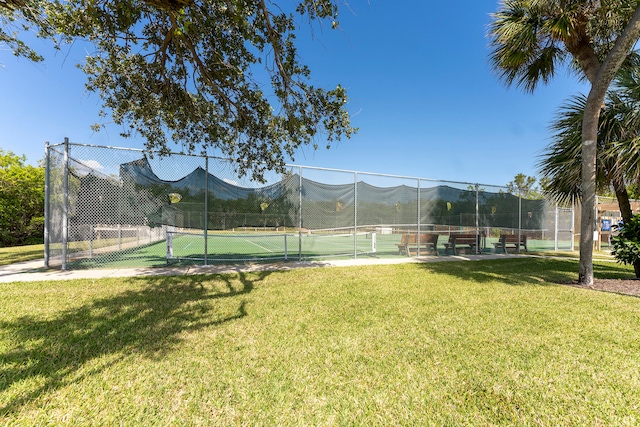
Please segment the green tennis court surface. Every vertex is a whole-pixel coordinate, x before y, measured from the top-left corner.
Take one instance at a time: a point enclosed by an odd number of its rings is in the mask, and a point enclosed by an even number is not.
[[[395,244],[397,238],[390,236],[381,237],[370,233],[364,233],[313,234],[309,233],[295,234],[280,233],[264,234],[234,234],[230,233],[208,234],[206,240],[203,234],[169,233],[165,242],[168,247],[168,259],[185,260],[203,260],[206,251],[208,260],[217,261],[231,261],[240,258],[251,260],[289,259],[312,258],[324,256],[351,256],[361,254],[376,254],[381,243],[384,251],[393,250],[397,251]]]
[[[159,267],[178,264],[189,265],[201,265],[205,263],[205,247],[207,264],[254,262],[263,262],[332,259],[366,257],[393,258],[407,255],[399,255],[397,245],[401,240],[401,234],[384,234],[367,232],[334,234],[330,233],[287,233],[251,234],[220,232],[209,232],[205,241],[204,234],[182,233],[169,233],[166,240],[70,261],[70,268],[114,268],[137,267]],[[553,250],[553,241],[543,240],[529,240],[529,252]],[[481,253],[492,253],[494,238],[487,238]],[[446,236],[441,236],[438,247],[440,255],[444,255],[443,244],[446,240]],[[569,242],[563,242],[563,248],[569,248]]]
[[[213,233],[209,232],[205,243],[204,234],[170,233],[168,239],[149,244],[70,262],[70,268],[114,268],[136,266],[163,266],[176,263],[193,264],[203,264],[206,245],[207,263],[255,261],[294,260],[306,259],[351,257],[358,256],[397,256],[398,249],[396,245],[400,240],[399,235],[378,235],[374,237],[373,233],[308,234],[282,233],[265,234]]]

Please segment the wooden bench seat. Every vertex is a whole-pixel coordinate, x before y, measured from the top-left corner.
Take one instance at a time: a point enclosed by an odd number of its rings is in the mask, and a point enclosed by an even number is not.
[[[496,253],[500,250],[505,253],[507,252],[507,249],[513,249],[517,252],[519,252],[520,248],[524,248],[524,251],[528,251],[527,244],[527,238],[526,234],[521,234],[519,240],[517,234],[501,234],[498,242],[493,243]]]
[[[397,245],[399,254],[405,253],[409,256],[414,256],[418,254],[418,250],[420,251],[420,255],[427,255],[425,254],[437,255],[437,246],[438,234],[422,233],[418,241],[418,233],[408,233],[402,235],[402,239],[400,243],[395,245]]]
[[[475,234],[462,234],[464,233],[456,234],[451,233],[449,236],[448,242],[444,244],[445,250],[445,254],[451,251],[453,255],[458,255],[458,249],[460,248],[464,250],[470,252],[475,253],[477,247],[479,242],[479,236]]]

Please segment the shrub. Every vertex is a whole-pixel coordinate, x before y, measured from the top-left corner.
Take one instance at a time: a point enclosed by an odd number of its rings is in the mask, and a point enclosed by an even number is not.
[[[25,156],[19,156],[9,151],[5,151],[0,148],[0,247],[16,246],[35,242],[42,243],[44,224],[44,168],[27,165]]]
[[[626,264],[633,264],[636,277],[640,279],[640,214],[635,214],[628,223],[621,223],[613,227],[620,233],[612,238],[612,245],[613,247],[612,254],[618,262]]]

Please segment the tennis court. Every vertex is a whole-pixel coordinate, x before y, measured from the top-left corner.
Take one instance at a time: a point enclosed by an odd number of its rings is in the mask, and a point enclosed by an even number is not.
[[[527,199],[508,193],[503,187],[422,178],[290,165],[285,173],[272,175],[265,183],[253,182],[237,176],[228,159],[182,155],[152,156],[143,151],[66,143],[48,146],[45,265],[63,268],[112,268],[122,266],[161,266],[173,263],[209,264],[285,260],[303,260],[369,257],[398,257],[398,245],[406,234],[438,233],[440,252],[450,233],[474,233],[483,236],[482,253],[493,250],[492,240],[501,234],[527,234],[530,249],[552,250],[563,241],[572,241],[575,228],[573,208],[554,205],[544,200]]]
[[[388,257],[399,256],[396,244],[402,239],[399,235],[386,234],[382,235],[374,232],[345,232],[345,230],[320,230],[314,232],[296,233],[290,232],[286,233],[208,232],[205,239],[204,233],[177,231],[168,232],[165,239],[148,244],[108,252],[103,255],[97,254],[92,257],[82,257],[69,263],[71,268],[114,268],[128,266],[163,266],[176,263],[189,264],[236,262],[240,259],[257,262],[265,262],[281,260],[309,260],[313,259],[369,256],[374,257]]]
[[[300,233],[250,233],[208,232],[205,239],[205,233],[169,232],[165,241],[168,259],[176,261],[187,260],[201,261],[205,259],[212,261],[234,261],[240,258],[252,260],[293,260],[327,257],[351,257],[364,255],[377,256],[379,252],[386,254],[397,252],[396,241],[399,237],[391,235],[379,235],[374,232],[337,229],[339,230],[319,230]]]
[[[340,229],[327,229],[301,232],[291,230],[286,232],[208,231],[206,235],[201,231],[169,231],[164,239],[137,245],[112,242],[112,248],[105,248],[104,253],[96,249],[92,256],[81,256],[69,262],[71,268],[160,267],[170,265],[195,265],[245,262],[263,262],[313,260],[369,257],[374,258],[385,258],[406,257],[406,254],[399,254],[398,245],[402,239],[402,233],[381,233],[373,231],[360,231]],[[552,250],[548,240],[530,239],[528,243],[528,251],[539,251]],[[489,254],[494,252],[495,237],[482,238],[480,250],[482,254]],[[438,242],[439,256],[445,256],[444,245],[447,241],[447,235],[440,235]],[[561,242],[563,247],[570,247],[570,242]],[[93,246],[99,246],[94,242]]]

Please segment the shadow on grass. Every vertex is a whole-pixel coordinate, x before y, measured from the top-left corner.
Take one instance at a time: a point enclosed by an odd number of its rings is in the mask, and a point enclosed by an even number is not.
[[[576,281],[578,277],[579,261],[574,259],[562,259],[528,257],[516,259],[490,260],[473,262],[465,261],[456,261],[437,263],[425,263],[420,266],[431,271],[449,275],[462,280],[468,280],[483,283],[497,280],[510,285],[525,285],[529,284],[544,285]],[[635,277],[632,268],[611,262],[595,262],[594,267],[594,276],[598,278],[619,279],[629,279]]]
[[[0,248],[0,266],[22,262],[42,259],[44,255],[43,245],[35,245],[33,246],[26,246],[14,248]]]
[[[97,299],[85,305],[59,312],[52,318],[25,316],[10,322],[0,322],[0,331],[19,345],[0,355],[0,393],[19,383],[38,383],[30,391],[20,393],[0,407],[0,415],[7,415],[45,394],[81,379],[78,373],[89,362],[107,356],[104,362],[98,362],[89,375],[95,375],[131,354],[139,354],[152,359],[159,358],[176,347],[181,341],[180,334],[217,326],[240,319],[247,315],[245,296],[253,290],[255,284],[265,278],[269,271],[251,274],[178,276],[128,279],[136,289],[101,299]]]

